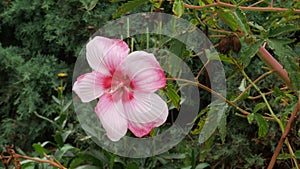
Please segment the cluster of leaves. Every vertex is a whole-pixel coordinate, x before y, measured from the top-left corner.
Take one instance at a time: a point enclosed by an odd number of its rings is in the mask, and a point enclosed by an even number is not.
[[[110,13],[115,12],[116,6],[106,2],[93,1],[93,2],[73,0],[69,2],[49,0],[45,1],[39,0],[32,1],[26,0],[19,0],[15,1],[0,1],[0,54],[1,58],[0,65],[1,78],[0,76],[1,86],[0,93],[1,97],[0,106],[1,136],[0,145],[7,144],[14,144],[23,149],[28,150],[32,149],[32,144],[37,140],[46,140],[50,139],[53,132],[56,128],[49,125],[47,121],[41,119],[34,114],[36,113],[51,119],[57,116],[56,107],[56,102],[52,99],[52,95],[57,95],[57,87],[61,84],[56,74],[64,72],[70,75],[77,56],[81,49],[92,33],[98,29],[105,21],[110,19]],[[71,76],[66,79],[68,83],[68,91],[70,91],[71,85]],[[71,93],[67,92],[67,97],[71,98]],[[97,10],[92,10],[97,5]]]

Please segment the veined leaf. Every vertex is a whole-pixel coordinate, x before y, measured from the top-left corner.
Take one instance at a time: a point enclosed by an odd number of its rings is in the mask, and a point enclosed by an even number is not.
[[[116,18],[127,12],[128,12],[137,7],[149,1],[147,0],[133,0],[131,1],[130,1],[126,3],[123,4],[113,16],[113,18]]]
[[[296,25],[286,25],[277,27],[273,29],[271,29],[268,31],[269,37],[273,37],[281,35],[287,33],[300,30],[300,29],[299,25],[295,24]]]
[[[258,111],[266,106],[266,104],[262,102],[262,103],[257,104],[253,110],[252,114],[253,113],[259,112]]]
[[[179,17],[181,17],[183,15],[184,11],[184,4],[182,0],[175,0],[173,6],[172,10],[175,15]]]
[[[219,19],[220,17],[222,21],[226,23],[225,24],[229,26],[233,31],[236,31],[238,28],[238,23],[236,21],[232,11],[227,9],[219,9],[217,12]]]
[[[258,125],[258,136],[261,137],[265,136],[268,132],[268,122],[264,119],[262,115],[257,113],[251,113],[254,114],[254,118],[256,121]]]
[[[235,12],[233,12],[234,17],[236,21],[241,29],[245,34],[246,35],[248,35],[250,31],[249,24],[248,25],[247,20],[245,14],[238,8],[236,8]]]
[[[259,41],[253,43],[244,50],[242,51],[241,56],[239,59],[239,62],[244,64],[245,69],[249,64],[251,60],[256,54],[257,53],[264,42],[263,40],[259,40]]]
[[[274,52],[279,58],[279,60],[280,62],[287,71],[290,79],[294,87],[299,91],[300,89],[300,73],[299,60],[300,58],[284,41],[276,39],[268,39],[268,43],[270,47],[274,50]]]

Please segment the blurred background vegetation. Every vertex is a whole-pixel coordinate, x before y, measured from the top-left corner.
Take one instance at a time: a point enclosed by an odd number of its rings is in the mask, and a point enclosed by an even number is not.
[[[184,168],[188,169],[217,168],[266,168],[278,143],[281,133],[277,123],[265,120],[251,123],[245,118],[237,115],[238,111],[231,107],[226,110],[225,123],[204,143],[198,144],[197,126],[201,128],[201,121],[196,123],[194,129],[180,144],[163,154],[143,159],[131,159],[117,156],[98,147],[81,129],[72,106],[72,74],[76,59],[81,49],[93,33],[110,20],[131,13],[160,11],[165,13],[174,14],[187,20],[208,34],[209,40],[218,47],[220,40],[233,35],[238,37],[241,44],[241,52],[219,52],[223,62],[227,79],[227,100],[234,100],[240,93],[241,88],[249,85],[243,85],[243,77],[236,66],[227,58],[234,57],[242,63],[249,64],[244,70],[253,81],[268,70],[262,67],[266,66],[255,54],[258,50],[257,41],[262,40],[272,42],[273,46],[266,48],[280,60],[281,55],[291,52],[299,59],[300,49],[299,39],[300,31],[300,15],[291,10],[283,12],[276,12],[242,11],[226,7],[211,7],[198,10],[183,7],[185,3],[203,6],[214,2],[208,0],[204,1],[198,0],[135,0],[131,1],[119,0],[42,0],[6,0],[0,2],[0,97],[0,146],[4,151],[4,144],[14,144],[17,153],[34,157],[45,158],[43,152],[53,156],[67,168],[87,169],[100,168]],[[287,120],[298,100],[296,92],[291,90],[283,91],[278,89],[286,85],[273,73],[257,83],[263,92],[276,91],[266,96],[276,115],[283,121]],[[290,131],[289,138],[297,159],[300,160],[300,119],[298,115]],[[259,94],[255,89],[250,89],[246,96],[239,100],[236,104],[246,110],[251,112],[263,99],[248,99]],[[284,169],[293,167],[286,147],[284,147],[274,168]],[[183,58],[195,72],[195,76],[204,64],[187,53]],[[281,0],[274,3],[275,7],[300,9],[300,2],[288,0]],[[28,160],[21,161],[23,168],[53,168],[46,164],[38,164]],[[249,6],[257,1],[230,0],[231,4]],[[201,91],[201,100],[209,100],[210,96],[207,92]],[[271,6],[269,1],[263,1],[257,6],[264,7]],[[267,113],[267,108],[257,108],[259,114]],[[300,82],[298,75],[291,80]],[[0,168],[6,167],[0,163]],[[66,75],[57,75],[64,72]],[[202,77],[203,84],[206,78]],[[282,53],[277,52],[284,49]],[[201,108],[208,106],[204,104]],[[245,28],[240,30],[241,26]]]

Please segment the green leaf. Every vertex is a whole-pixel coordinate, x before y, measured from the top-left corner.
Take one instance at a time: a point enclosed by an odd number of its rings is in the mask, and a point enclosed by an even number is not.
[[[149,1],[147,0],[130,0],[132,1],[128,1],[128,2],[123,4],[113,16],[113,18],[115,18],[119,17],[123,14],[125,14],[125,13],[130,11],[135,8],[136,8],[141,5]]]
[[[44,156],[43,153],[47,153],[46,154],[48,153],[47,149],[46,149],[43,147],[42,146],[40,143],[36,143],[32,145],[36,152],[42,157]]]
[[[262,103],[257,104],[253,110],[252,114],[253,113],[259,112],[258,111],[266,106],[266,104],[262,102]]]
[[[69,144],[65,144],[60,150],[55,153],[55,156],[57,160],[61,160],[63,156],[64,156],[66,152],[69,152],[67,151],[74,149],[72,150],[77,150],[77,149]]]
[[[288,43],[280,39],[268,39],[267,41],[269,45],[273,50],[275,54],[279,57],[279,62],[282,64],[283,68],[287,70],[289,77],[294,87],[299,91],[300,89],[300,77],[299,56],[287,45],[285,44]]]
[[[243,92],[244,90],[245,92],[246,86],[246,80],[244,77],[241,82],[239,87],[238,88],[239,90]]]
[[[263,117],[261,114],[253,113],[251,114],[254,114],[254,117],[257,122],[259,128],[258,131],[258,136],[261,137],[265,136],[268,132],[268,123]]]
[[[54,139],[59,147],[62,147],[64,144],[63,139],[60,132],[58,131],[57,131],[54,136]]]
[[[234,63],[231,58],[226,55],[222,54],[220,55],[220,59],[222,62],[231,63],[229,64],[234,64]]]
[[[186,154],[182,154],[170,153],[166,153],[159,156],[165,159],[182,159],[186,158]]]
[[[219,123],[218,128],[218,129],[222,143],[223,144],[225,143],[225,139],[227,134],[227,115],[224,113]]]
[[[126,169],[139,169],[138,165],[134,162],[132,162],[126,165]]]
[[[63,107],[62,112],[64,112],[69,108],[72,103],[72,100],[71,100]]]
[[[233,31],[237,31],[238,27],[238,24],[235,19],[232,11],[227,9],[220,9],[218,10],[217,11],[218,17],[221,18],[222,21],[226,23],[225,24],[229,26]]]
[[[259,31],[266,32],[266,30],[261,26],[256,23],[252,22],[248,22],[249,25],[259,30]]]
[[[90,165],[83,165],[75,168],[76,169],[99,169],[99,167],[98,166]]]
[[[95,7],[97,4],[99,0],[81,0],[79,1],[83,4],[83,8],[84,7],[86,11],[90,11],[95,8]]]
[[[236,8],[235,12],[233,12],[234,17],[236,21],[241,29],[245,34],[246,35],[248,35],[250,31],[249,24],[247,23],[247,19],[245,13],[243,12],[238,8]]]
[[[52,94],[52,99],[58,104],[59,104],[60,106],[61,102],[58,98],[53,95]]]
[[[205,169],[205,168],[210,166],[210,164],[206,163],[201,163],[197,165],[195,169]]]
[[[249,64],[251,60],[256,54],[257,53],[264,42],[263,40],[259,40],[259,41],[253,43],[241,52],[241,57],[239,58],[239,62],[243,64],[245,69]]]
[[[184,4],[182,0],[175,0],[173,6],[172,10],[175,15],[179,17],[181,17],[183,15],[184,11],[185,7],[184,9]]]
[[[220,60],[220,58],[218,52],[210,50],[211,49],[205,49],[205,54],[208,59],[208,60],[212,61],[213,60]]]
[[[180,97],[174,88],[175,87],[171,85],[167,85],[166,88],[166,92],[165,92],[167,96],[171,101],[176,109],[179,109]]]
[[[269,37],[275,37],[286,33],[290,33],[291,32],[300,30],[300,29],[299,25],[295,24],[291,25],[291,24],[288,25],[280,26],[273,29],[271,29],[268,31]]]
[[[250,125],[252,122],[253,122],[255,114],[254,116],[254,113],[252,113],[247,115],[247,119]]]

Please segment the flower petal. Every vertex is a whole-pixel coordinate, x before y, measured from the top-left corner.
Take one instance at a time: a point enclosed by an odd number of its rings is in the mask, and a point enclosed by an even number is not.
[[[129,130],[137,137],[142,137],[150,133],[151,131],[154,127],[154,124],[156,124],[152,122],[150,123],[142,124],[129,122],[128,125]]]
[[[98,103],[95,109],[95,111],[101,122],[101,123],[106,131],[107,136],[110,140],[115,141],[117,141],[121,139],[126,134],[127,130],[127,120],[125,119],[123,114],[124,114],[121,101],[117,102],[117,103],[113,101],[112,96],[109,94],[105,94],[100,97],[100,98]]]
[[[151,111],[146,114],[141,113],[136,111],[137,112],[133,112],[129,113],[130,117],[129,118],[133,120],[128,121],[128,127],[131,132],[136,136],[138,137],[142,137],[145,135],[149,134],[152,129],[161,125],[166,121],[168,114],[168,108],[166,103],[157,95],[153,93],[153,94],[152,100],[155,107],[153,107]],[[155,116],[157,118],[151,119],[153,121],[144,123],[144,121],[148,121],[149,119],[154,117]],[[127,105],[125,110],[129,110],[128,109]],[[137,107],[141,107],[136,105],[135,105]],[[148,120],[146,119],[149,118]]]
[[[94,72],[84,74],[78,77],[76,82],[74,83],[73,87],[73,91],[78,95],[82,102],[89,102],[101,96],[104,92],[108,85],[109,86],[111,82],[111,77],[105,76],[99,73],[94,71]]]
[[[131,81],[130,83],[130,87],[135,91],[150,92],[154,92],[158,89],[164,87],[166,84],[166,80],[163,69],[160,66],[154,55],[143,51],[137,51],[129,54],[128,56],[121,65],[120,67],[122,70],[128,77]]]
[[[158,126],[165,122],[166,119],[168,115],[168,108],[166,102],[158,95],[154,93],[146,93],[136,92],[132,94],[128,93],[129,97],[124,96],[123,99],[123,104],[125,113],[128,120],[133,123],[140,124],[144,124],[148,127],[149,123],[154,123],[153,126]],[[127,92],[124,92],[125,96]]]
[[[125,58],[128,54],[129,50],[128,46],[124,41],[116,39],[111,39],[99,36],[95,36],[86,46],[86,54],[87,60],[91,68],[103,74],[108,75],[112,75],[116,69]]]

